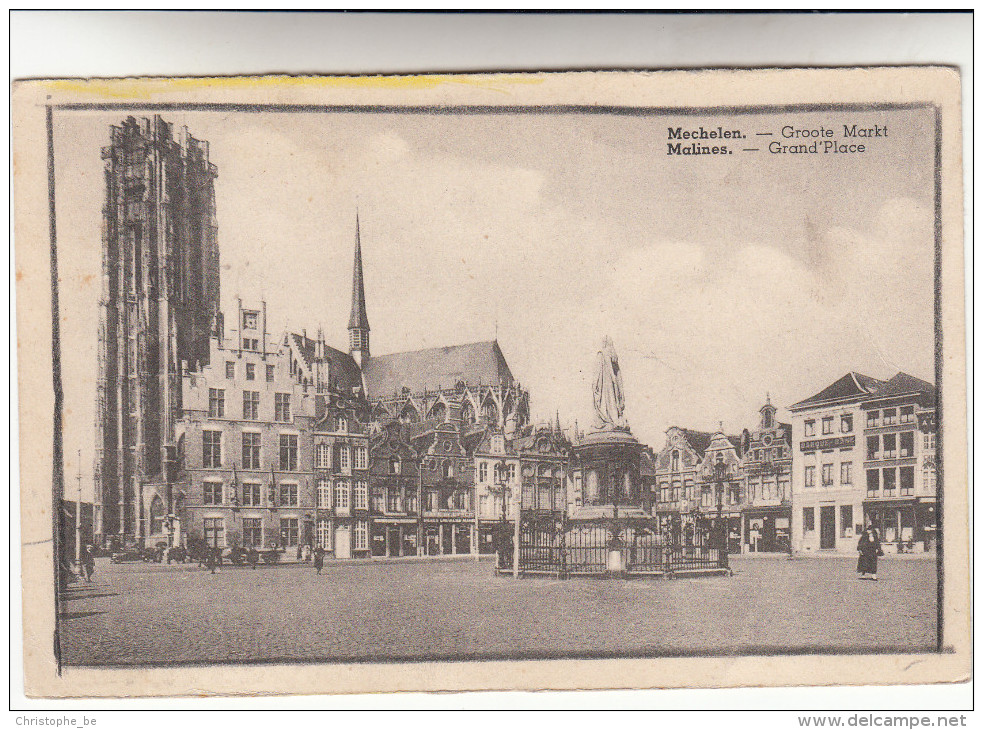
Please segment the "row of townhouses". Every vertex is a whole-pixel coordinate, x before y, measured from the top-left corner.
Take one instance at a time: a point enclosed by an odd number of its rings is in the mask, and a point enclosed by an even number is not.
[[[583,435],[558,423],[531,426],[529,394],[514,377],[496,341],[384,355],[371,355],[357,215],[348,350],[327,346],[322,331],[270,337],[265,306],[238,305],[229,327],[219,309],[219,259],[214,187],[217,170],[209,160],[208,144],[156,117],[114,125],[102,154],[106,167],[97,398],[94,529],[96,542],[294,548],[318,545],[337,558],[492,552],[497,532],[516,519],[518,509],[568,514],[598,500],[598,480],[583,484],[571,448]],[[851,551],[864,522],[876,524],[889,550],[932,550],[937,531],[935,386],[901,372],[886,382],[851,372],[813,396],[791,406],[792,424],[777,422],[775,407],[766,398],[757,427],[734,434],[670,427],[663,449],[644,448],[641,467],[641,510],[680,540],[723,520],[732,552]]]

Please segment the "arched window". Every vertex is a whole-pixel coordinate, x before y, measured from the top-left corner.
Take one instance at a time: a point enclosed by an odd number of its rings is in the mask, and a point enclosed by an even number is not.
[[[150,506],[150,533],[154,535],[162,534],[164,531],[164,519],[166,515],[163,503],[159,495],[155,495]]]
[[[679,471],[679,450],[674,450],[671,455],[671,471]]]
[[[430,414],[430,418],[440,422],[445,422],[447,410],[444,403],[438,402],[432,407]]]
[[[488,423],[493,424],[498,422],[498,410],[497,406],[493,400],[489,399],[484,404],[482,407],[482,416],[484,421]]]
[[[461,410],[461,416],[462,422],[468,425],[476,423],[476,418],[474,409],[469,400],[465,400]]]
[[[453,461],[449,459],[442,462],[442,474],[443,478],[448,479],[453,478]]]

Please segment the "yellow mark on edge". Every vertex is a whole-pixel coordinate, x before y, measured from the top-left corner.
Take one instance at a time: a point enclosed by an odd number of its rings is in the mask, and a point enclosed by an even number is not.
[[[542,76],[529,74],[467,75],[354,76],[276,76],[173,78],[83,79],[61,79],[44,82],[53,91],[70,92],[110,98],[148,100],[153,96],[177,91],[200,90],[256,89],[273,87],[381,89],[429,89],[446,84],[471,85],[505,93],[507,84],[540,84],[543,80]]]

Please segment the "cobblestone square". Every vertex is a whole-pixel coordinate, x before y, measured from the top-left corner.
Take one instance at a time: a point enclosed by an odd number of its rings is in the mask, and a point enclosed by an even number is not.
[[[925,559],[884,558],[879,582],[859,580],[850,557],[788,559],[778,557],[732,558],[733,576],[671,580],[525,579],[496,578],[491,561],[455,560],[327,564],[320,576],[308,565],[261,566],[258,570],[227,566],[218,574],[192,565],[113,564],[100,560],[93,585],[76,584],[68,589],[61,619],[63,658],[68,665],[115,665],[270,661],[348,661],[587,656],[648,656],[850,652],[934,651],[936,640],[936,562]]]

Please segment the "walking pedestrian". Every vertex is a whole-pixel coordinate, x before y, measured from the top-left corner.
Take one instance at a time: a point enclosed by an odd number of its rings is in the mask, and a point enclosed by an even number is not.
[[[216,549],[209,547],[205,547],[205,567],[209,568],[213,575],[216,571]]]
[[[323,568],[324,562],[324,552],[323,547],[319,546],[314,550],[314,558],[313,560],[317,575],[320,575]]]
[[[878,557],[883,555],[878,530],[872,526],[868,524],[861,535],[857,548],[860,554],[858,559],[857,570],[860,575],[860,579],[878,580],[877,575],[877,567]]]
[[[85,545],[82,550],[81,560],[83,572],[86,582],[91,583],[95,568],[95,561],[91,545]]]
[[[259,554],[254,545],[249,550],[247,554],[247,559],[253,570],[255,570],[259,561]]]

